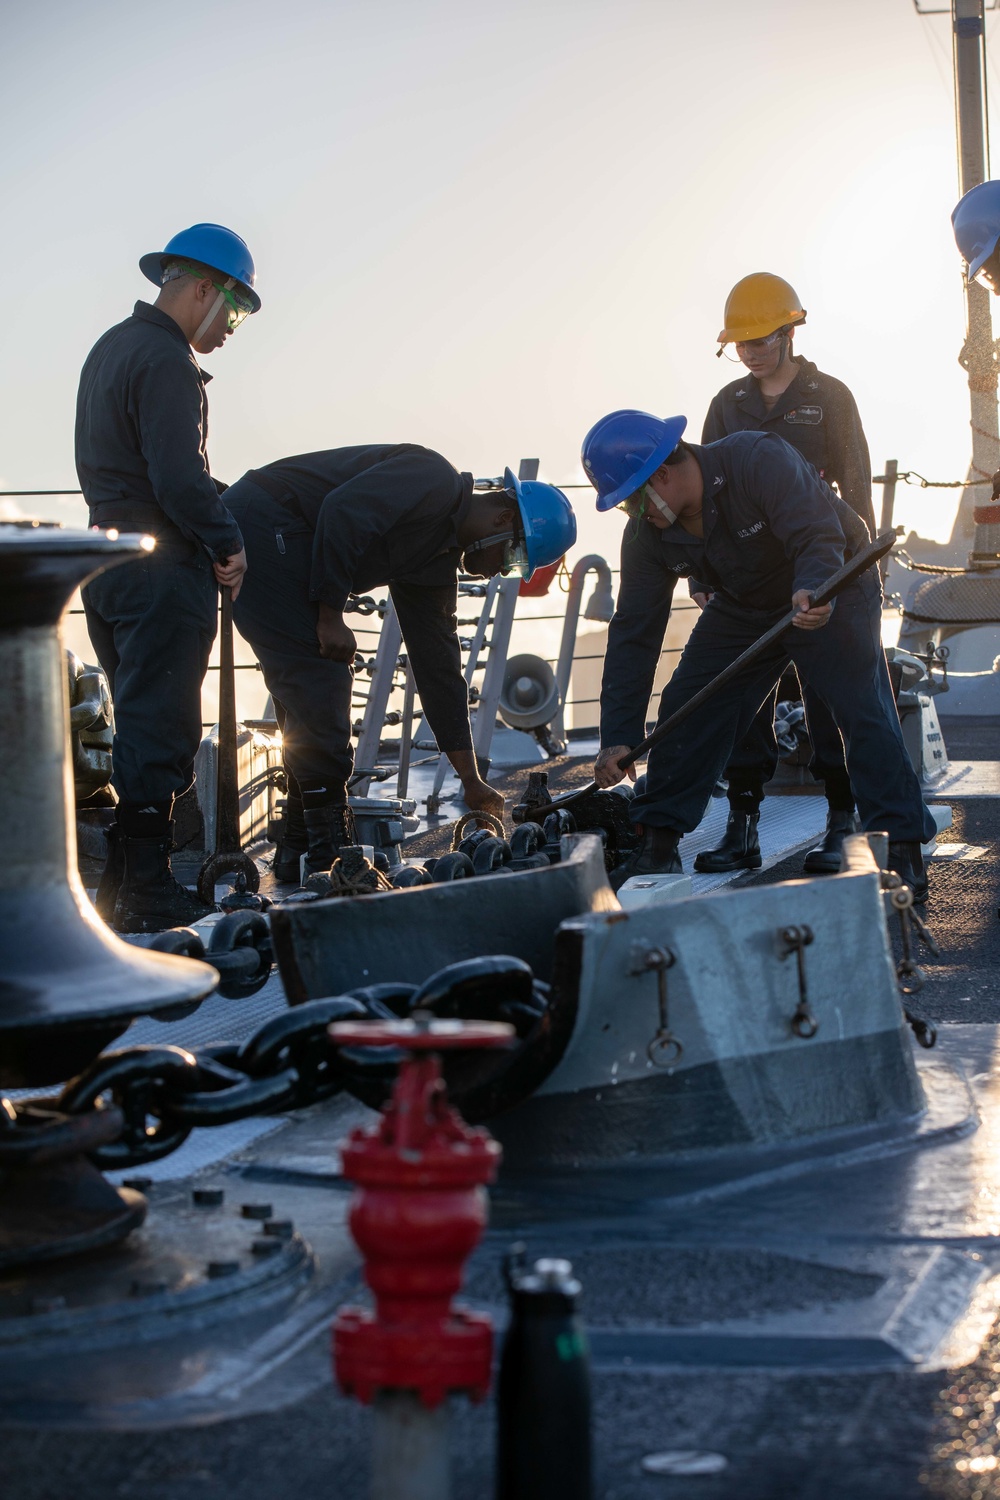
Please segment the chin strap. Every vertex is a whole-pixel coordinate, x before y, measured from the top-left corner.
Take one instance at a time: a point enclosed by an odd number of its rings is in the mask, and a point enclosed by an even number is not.
[[[466,563],[466,559],[472,557],[497,545],[509,543],[514,539],[514,534],[511,530],[500,534],[494,534],[472,543],[463,549],[462,556],[463,571],[471,572]]]
[[[217,316],[226,299],[224,292],[220,291],[202,322],[196,331],[191,341],[192,345],[197,344],[205,334]],[[230,290],[236,284],[234,278],[230,277],[225,283],[226,290]]]

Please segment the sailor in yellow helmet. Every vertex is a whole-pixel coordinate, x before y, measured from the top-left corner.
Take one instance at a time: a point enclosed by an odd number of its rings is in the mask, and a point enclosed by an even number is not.
[[[726,303],[719,355],[731,345],[747,372],[723,388],[711,403],[701,436],[705,444],[741,430],[772,431],[788,441],[864,520],[873,536],[875,532],[869,451],[854,398],[848,387],[792,351],[795,334],[807,317],[793,286],[773,273],[757,272],[743,278],[732,288]],[[721,845],[696,857],[696,868],[707,873],[761,866],[757,827],[764,784],[774,773],[778,755],[773,729],[775,693],[764,704],[746,739],[736,747],[728,768],[730,816]],[[801,692],[813,747],[812,772],[826,787],[828,818],[823,844],[806,855],[804,869],[807,874],[836,873],[844,838],[855,829],[855,802],[845,762],[842,737],[827,706],[806,686]],[[702,607],[709,592],[695,580],[690,591]]]

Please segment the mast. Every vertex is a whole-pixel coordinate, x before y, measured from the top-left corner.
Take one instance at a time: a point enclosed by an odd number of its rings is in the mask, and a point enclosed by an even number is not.
[[[978,569],[1000,567],[1000,503],[990,503],[982,486],[1000,467],[1000,436],[997,401],[998,378],[996,350],[993,337],[989,290],[977,281],[967,281],[965,290],[967,322],[966,340],[958,360],[968,374],[971,412],[972,458],[963,502],[972,506],[975,531],[969,566]],[[960,197],[987,178],[989,167],[987,151],[987,125],[984,92],[984,0],[951,0],[958,165]]]

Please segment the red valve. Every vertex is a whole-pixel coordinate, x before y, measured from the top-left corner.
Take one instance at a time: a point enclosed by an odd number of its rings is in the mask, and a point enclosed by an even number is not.
[[[483,1400],[490,1385],[492,1326],[489,1317],[451,1306],[461,1283],[463,1264],[480,1239],[488,1217],[485,1185],[494,1179],[502,1150],[484,1129],[468,1127],[448,1104],[438,1056],[441,1050],[510,1046],[515,1030],[504,1023],[434,1020],[336,1022],[328,1028],[331,1041],[340,1046],[397,1046],[409,1052],[377,1128],[353,1130],[342,1155],[344,1176],[358,1185],[349,1212],[350,1229],[365,1260],[365,1277],[375,1296],[375,1312],[351,1306],[338,1312],[333,1331],[334,1366],[340,1389],[368,1404],[379,1390],[414,1390],[427,1407],[435,1407],[452,1391]]]

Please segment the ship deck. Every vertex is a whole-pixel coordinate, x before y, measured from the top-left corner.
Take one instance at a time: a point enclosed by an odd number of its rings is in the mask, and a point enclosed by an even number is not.
[[[707,1500],[887,1500],[937,1494],[973,1496],[1000,1460],[993,1401],[1000,1360],[1000,1170],[997,1165],[1000,1095],[994,1060],[1000,1041],[998,866],[1000,862],[1000,764],[994,759],[1000,720],[943,721],[953,767],[927,798],[950,803],[953,819],[931,863],[932,893],[926,916],[941,949],[918,1000],[921,1012],[939,1023],[939,1047],[918,1057],[930,1103],[923,1138],[806,1149],[795,1159],[761,1160],[738,1179],[672,1181],[635,1177],[629,1190],[597,1181],[554,1195],[547,1215],[530,1214],[502,1189],[495,1195],[491,1230],[471,1266],[467,1298],[503,1317],[497,1265],[512,1238],[526,1239],[530,1253],[568,1255],[580,1276],[594,1364],[595,1496],[610,1500],[705,1496]],[[369,1415],[331,1389],[327,1332],[334,1307],[359,1295],[357,1264],[344,1226],[348,1194],[338,1172],[336,1140],[367,1111],[342,1098],[283,1119],[254,1120],[194,1135],[180,1151],[147,1169],[153,1221],[182,1211],[194,1186],[222,1188],[218,1234],[231,1234],[242,1203],[265,1199],[296,1224],[319,1255],[321,1269],[308,1296],[292,1302],[275,1326],[232,1325],[222,1359],[174,1385],[135,1357],[112,1405],[95,1400],[81,1372],[49,1371],[66,1388],[64,1405],[13,1401],[3,1437],[3,1491],[22,1500],[105,1500],[109,1496],[162,1500],[253,1500],[277,1494],[359,1500],[368,1490]],[[774,788],[761,820],[765,868],[730,880],[737,887],[797,878],[803,853],[823,827],[825,804],[806,784]],[[128,1041],[199,1043],[248,1034],[285,1003],[274,978],[259,994],[239,1003],[214,997],[184,1021],[137,1021]],[[478,1409],[456,1402],[453,1425],[456,1498],[491,1492],[494,1409],[489,1401]],[[642,1466],[651,1456],[680,1452],[719,1454],[722,1467],[695,1477]],[[726,803],[716,800],[701,828],[682,845],[685,865],[722,830]],[[441,852],[451,833],[445,818],[410,839],[407,854]],[[551,767],[553,791],[581,781],[591,763],[587,753]],[[498,777],[511,802],[525,782],[523,770]],[[696,876],[694,890],[707,893],[720,879]]]

